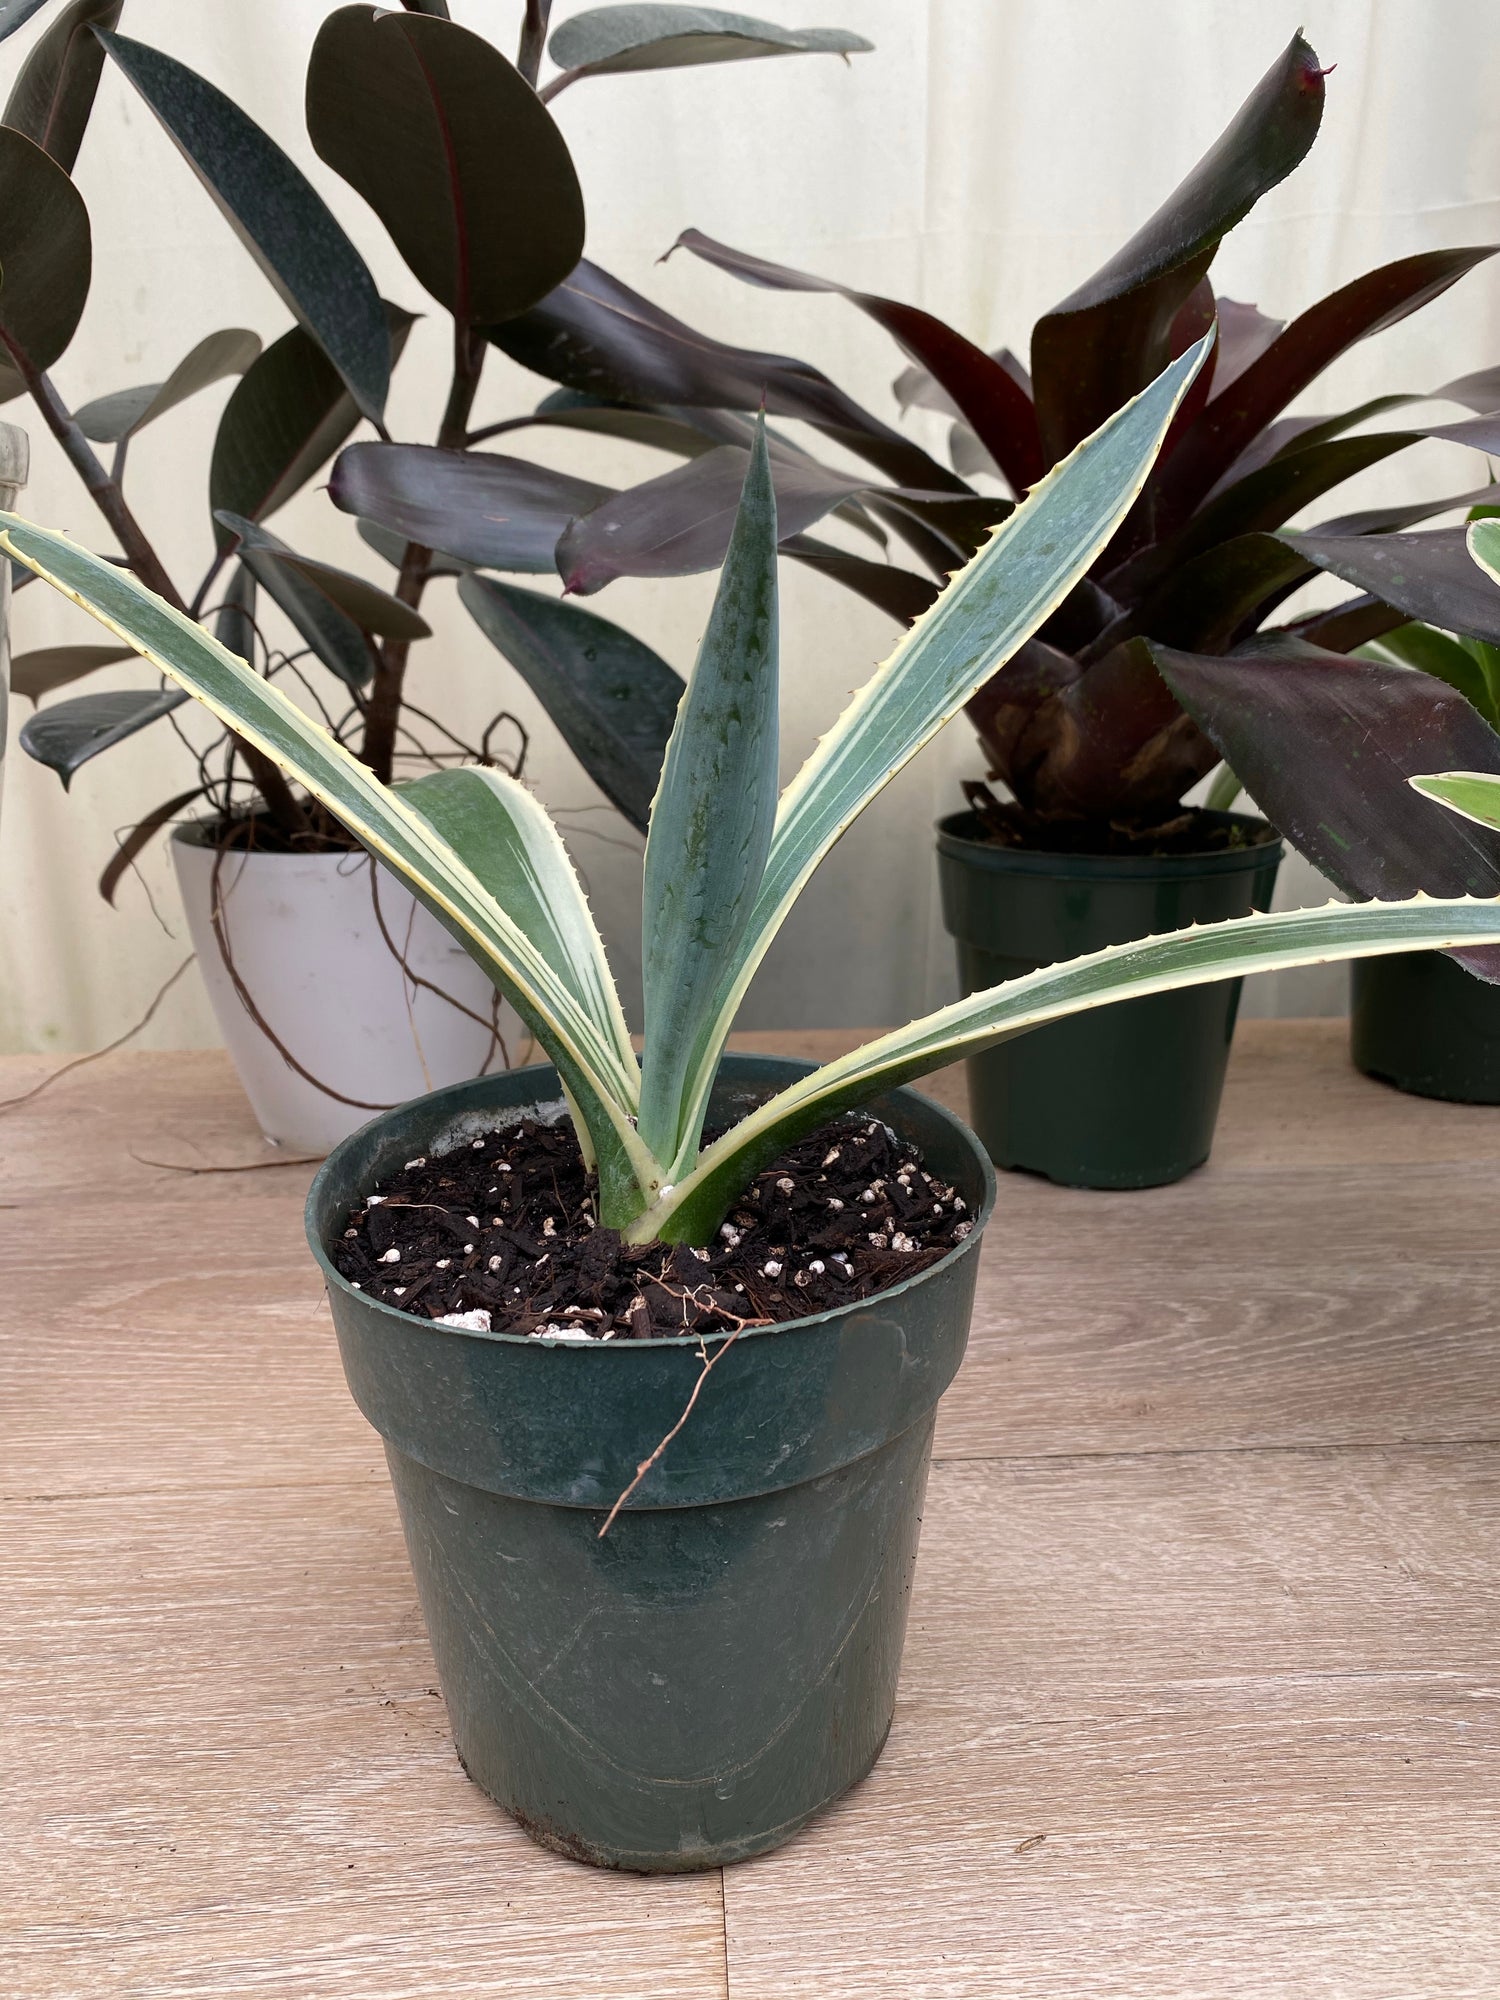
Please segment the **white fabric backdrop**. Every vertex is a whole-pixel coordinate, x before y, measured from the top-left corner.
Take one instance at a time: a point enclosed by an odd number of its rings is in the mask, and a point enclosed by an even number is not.
[[[766,11],[795,26],[834,21],[866,32],[878,49],[850,63],[808,58],[583,82],[557,102],[589,199],[589,254],[667,306],[728,339],[801,353],[884,414],[899,358],[880,331],[839,300],[753,292],[683,256],[658,269],[653,261],[687,224],[762,254],[920,302],[984,343],[1023,346],[1031,322],[1107,257],[1186,171],[1299,24],[1335,72],[1314,154],[1230,239],[1214,272],[1220,288],[1286,317],[1374,263],[1420,249],[1500,236],[1500,47],[1485,0],[984,0],[764,0]],[[113,830],[187,783],[184,752],[161,726],[83,769],[71,794],[13,749],[0,834],[0,1048],[97,1046],[135,1020],[187,947],[164,854],[107,909],[92,889]],[[203,333],[235,323],[279,334],[286,314],[148,113],[108,66],[77,174],[93,218],[96,274],[83,327],[55,377],[72,403],[164,373]],[[746,1025],[887,1024],[949,996],[952,974],[936,901],[929,826],[976,763],[969,731],[957,723],[889,791],[824,868],[752,995]],[[383,291],[415,309],[423,298],[362,204],[313,158],[301,128],[301,75],[327,0],[127,0],[124,29],[177,54],[230,91],[308,168],[371,262]],[[565,818],[625,980],[635,974],[638,845],[599,803],[527,696],[442,587],[431,594],[438,632],[413,676],[415,698],[475,724],[504,701],[534,726],[532,778]],[[793,762],[895,636],[890,621],[819,578],[784,566],[785,757]],[[1345,358],[1311,406],[1343,408],[1385,388],[1425,389],[1500,358],[1500,267],[1482,270],[1421,315]],[[168,416],[133,447],[131,497],[172,567],[195,578],[209,551],[206,452],[228,384]],[[712,592],[705,580],[613,586],[596,606],[687,666]],[[34,437],[29,511],[107,547],[97,516],[50,440],[19,401],[4,410]],[[445,385],[442,325],[435,314],[416,329],[392,404],[394,435],[430,439]],[[1360,501],[1476,484],[1478,461],[1450,446],[1427,444],[1363,479]],[[274,523],[296,546],[380,573],[346,520],[314,489]],[[662,470],[660,457],[574,437],[526,447],[607,480]],[[216,1038],[201,988],[189,977],[171,994],[142,1044],[181,1047]],[[1290,1013],[1341,1009],[1344,975],[1332,969],[1263,983],[1249,1005]],[[15,607],[18,648],[89,638],[83,616],[35,587]],[[527,408],[546,387],[496,357],[481,392],[481,420]],[[454,0],[455,16],[512,47],[520,0]],[[1309,870],[1287,870],[1281,901],[1316,900]],[[6,88],[34,29],[0,47]],[[142,684],[123,667],[93,685]]]

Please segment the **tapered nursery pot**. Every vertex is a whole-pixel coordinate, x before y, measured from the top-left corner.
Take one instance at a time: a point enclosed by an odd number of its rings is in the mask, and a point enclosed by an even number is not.
[[[541,1843],[597,1865],[652,1872],[704,1869],[776,1846],[870,1770],[890,1729],[936,1408],[965,1351],[981,1228],[993,1200],[993,1175],[972,1134],[935,1103],[903,1089],[872,1107],[966,1199],[975,1229],[939,1262],[872,1300],[778,1326],[746,1329],[715,1365],[686,1424],[601,1539],[609,1508],[682,1413],[703,1371],[698,1339],[582,1344],[464,1331],[414,1319],[355,1291],[332,1267],[326,1247],[372,1184],[419,1153],[429,1157],[543,1106],[558,1116],[560,1091],[551,1068],[532,1068],[447,1089],[376,1120],[340,1147],[317,1174],[308,1200],[308,1233],[325,1275],[350,1391],[385,1441],[415,1579],[464,1768]],[[808,1065],[730,1055],[722,1067],[709,1122],[735,1116]]]
[[[1478,979],[1441,952],[1395,954],[1351,964],[1351,1054],[1358,1069],[1413,1094],[1474,1104],[1500,1104],[1500,988]]]
[[[996,1165],[1040,1173],[1065,1185],[1110,1189],[1142,1188],[1176,1181],[1207,1159],[1211,1146],[1242,983],[1236,980],[1128,1001],[1053,1024],[968,1059],[970,1118]],[[1191,854],[1110,856],[1012,850],[987,841],[974,813],[945,818],[937,829],[944,918],[956,941],[961,986],[967,994],[1103,947],[1268,908],[1283,848],[1262,821],[1244,815],[1204,814],[1205,820],[1242,830],[1244,844]]]

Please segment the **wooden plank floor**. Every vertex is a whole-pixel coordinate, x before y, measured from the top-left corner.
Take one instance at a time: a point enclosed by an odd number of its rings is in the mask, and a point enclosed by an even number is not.
[[[348,1400],[299,1220],[306,1166],[272,1166],[220,1055],[120,1056],[0,1116],[0,1985],[4,2000],[493,2000],[801,2000],[1495,2000],[1500,1982],[1500,1113],[1402,1098],[1348,1069],[1339,1022],[1243,1025],[1214,1163],[1175,1190],[1091,1196],[1008,1176],[986,1242],[970,1357],[942,1410],[896,1727],[873,1777],[787,1848],[725,1874],[654,1881],[599,1874],[537,1850],[463,1778],[455,1762],[376,1441]],[[0,1098],[48,1074],[46,1058],[0,1061]],[[852,1037],[759,1037],[788,1050],[827,1053]]]

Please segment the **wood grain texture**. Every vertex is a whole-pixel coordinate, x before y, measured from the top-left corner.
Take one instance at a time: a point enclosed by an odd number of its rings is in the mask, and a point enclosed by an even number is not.
[[[658,1882],[595,1874],[535,1849],[458,1771],[377,1443],[349,1400],[300,1224],[308,1167],[186,1175],[150,1161],[233,1167],[270,1156],[221,1055],[109,1057],[0,1119],[0,1856],[0,1993],[8,2000],[208,2000],[260,1993],[289,2000],[694,1999],[797,2000],[1494,2000],[1500,1971],[1500,1356],[1496,1345],[1500,1113],[1401,1097],[1349,1069],[1340,1023],[1247,1022],[1240,1031],[1214,1161],[1175,1190],[1087,1195],[1008,1175],[984,1253],[970,1355],[943,1407],[896,1728],[873,1777],[783,1852],[717,1876]],[[744,1042],[827,1059],[856,1035],[745,1036]],[[0,1098],[48,1071],[42,1058],[0,1060]],[[961,1106],[962,1073],[946,1072],[934,1092]]]
[[[1500,1452],[1472,1448],[1364,1453],[1276,1453],[934,1467],[896,1725],[874,1774],[790,1847],[726,1874],[730,1992],[745,2000],[1305,2000],[1489,2000],[1500,1988],[1500,1798],[1489,1778],[1500,1752]]]

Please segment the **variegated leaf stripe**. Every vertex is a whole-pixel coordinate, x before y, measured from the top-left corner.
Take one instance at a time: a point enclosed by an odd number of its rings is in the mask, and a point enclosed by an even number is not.
[[[1500,830],[1500,776],[1476,772],[1451,772],[1410,778],[1408,782],[1419,793],[1445,806],[1458,815],[1488,828]]]
[[[344,825],[418,891],[433,910],[448,919],[511,999],[562,1073],[589,1126],[601,1167],[601,1197],[614,1192],[630,1207],[630,1182],[648,1199],[660,1173],[633,1129],[638,1073],[617,1045],[612,1022],[593,1020],[582,999],[423,818],[282,694],[195,624],[119,569],[57,534],[0,512],[0,544],[202,701],[214,714],[300,780]]]
[[[912,626],[819,742],[781,797],[767,865],[738,963],[718,1002],[718,1029],[697,1082],[697,1099],[687,1124],[699,1119],[727,1035],[751,979],[808,878],[861,811],[1063,601],[1113,536],[1139,493],[1177,408],[1211,347],[1211,334],[1191,348],[1045,476]]]
[[[989,988],[876,1040],[804,1077],[760,1107],[703,1153],[694,1172],[630,1232],[686,1241],[706,1241],[739,1188],[797,1139],[847,1108],[998,1041],[1107,1003],[1258,972],[1351,957],[1500,942],[1500,900],[1417,898],[1405,902],[1342,904],[1238,919],[1113,947]]]

